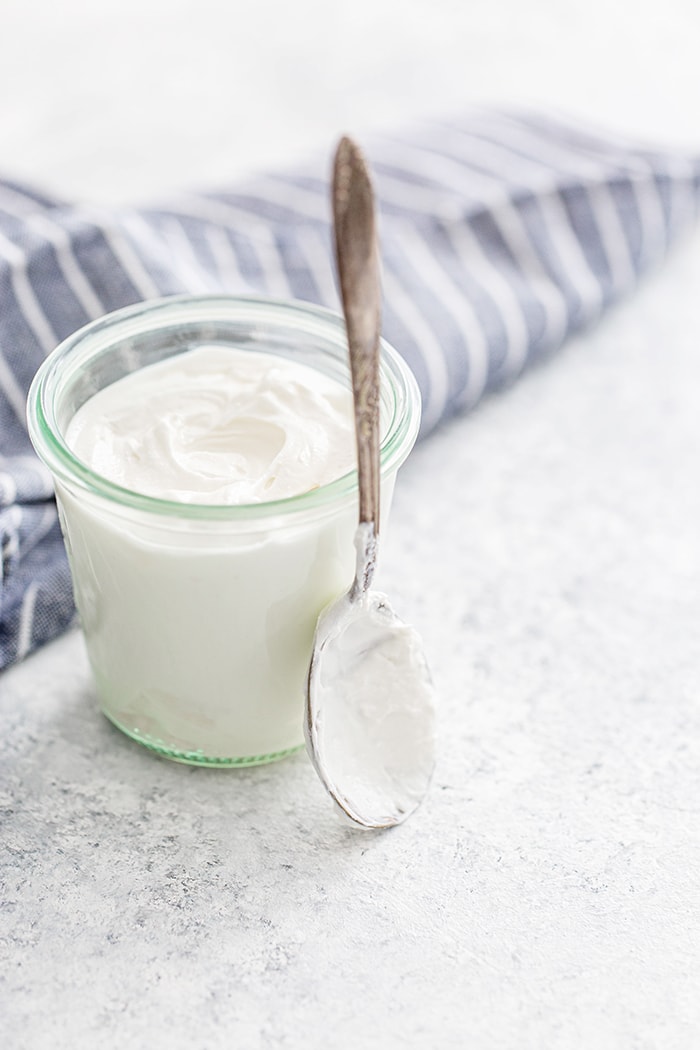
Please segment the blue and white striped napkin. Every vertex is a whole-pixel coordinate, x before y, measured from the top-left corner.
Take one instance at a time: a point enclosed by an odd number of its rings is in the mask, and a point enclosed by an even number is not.
[[[529,114],[485,112],[366,143],[380,207],[385,306],[384,335],[412,365],[423,395],[423,434],[452,414],[475,405],[485,392],[515,377],[529,361],[560,346],[568,334],[595,320],[609,304],[632,289],[643,272],[661,260],[675,237],[693,223],[700,200],[700,156],[650,149],[584,131],[557,119]],[[25,399],[31,379],[46,353],[75,329],[106,312],[145,298],[185,292],[249,292],[305,299],[338,309],[330,250],[327,158],[302,171],[260,177],[232,192],[187,193],[153,207],[115,210],[61,203],[23,186],[0,181],[0,537],[2,545],[0,592],[0,668],[10,664],[68,627],[74,615],[69,576],[48,474],[32,454],[25,426]]]

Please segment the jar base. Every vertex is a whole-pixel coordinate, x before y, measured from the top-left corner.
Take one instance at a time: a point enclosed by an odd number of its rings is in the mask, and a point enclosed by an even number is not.
[[[182,750],[168,745],[162,741],[126,727],[102,708],[103,715],[118,729],[130,739],[161,757],[183,764],[213,768],[240,768],[266,764],[282,760],[302,750],[304,746],[303,742],[282,750],[265,754],[237,757],[209,756],[198,750]]]

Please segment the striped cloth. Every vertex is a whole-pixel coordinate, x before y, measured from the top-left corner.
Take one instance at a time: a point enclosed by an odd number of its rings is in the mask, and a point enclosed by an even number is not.
[[[696,216],[700,194],[700,158],[605,138],[546,116],[482,112],[367,143],[380,205],[385,299],[384,333],[412,365],[424,399],[424,435],[449,415],[475,405],[485,392],[515,377],[527,362],[560,346],[568,334],[595,320],[607,305],[634,287],[641,273],[664,257],[670,243]],[[145,298],[185,292],[251,292],[304,299],[338,308],[330,253],[327,158],[301,171],[260,177],[232,192],[184,194],[153,207],[117,210],[62,203],[13,182],[0,182],[0,536],[3,548],[0,593],[0,668],[9,665],[66,628],[74,617],[69,576],[48,475],[30,451],[23,408],[31,378],[45,354],[72,331],[103,313]]]

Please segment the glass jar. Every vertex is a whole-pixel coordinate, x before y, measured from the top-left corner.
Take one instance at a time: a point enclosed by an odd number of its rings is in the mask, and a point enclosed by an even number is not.
[[[38,453],[52,472],[80,617],[99,699],[105,715],[131,738],[174,760],[213,766],[250,765],[280,758],[301,747],[304,694],[316,619],[321,609],[350,585],[353,575],[357,503],[356,472],[297,496],[263,503],[230,506],[177,503],[136,493],[102,478],[74,455],[64,442],[68,424],[82,404],[104,387],[141,368],[204,344],[272,353],[317,369],[349,387],[350,383],[344,322],[332,312],[304,303],[224,296],[187,296],[142,303],[105,316],[70,336],[44,361],[31,386],[28,408],[30,436]],[[397,470],[413,446],[419,427],[420,399],[415,380],[399,355],[384,342],[381,351],[381,457],[384,522]]]

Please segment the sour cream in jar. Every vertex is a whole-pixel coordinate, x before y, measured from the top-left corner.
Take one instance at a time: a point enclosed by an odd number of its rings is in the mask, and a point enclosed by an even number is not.
[[[251,764],[283,756],[301,745],[304,692],[315,623],[320,610],[348,586],[353,576],[356,515],[353,425],[342,320],[306,304],[195,296],[138,305],[88,326],[63,344],[40,371],[30,394],[30,430],[37,449],[53,471],[80,616],[100,703],[107,716],[130,736],[172,759],[210,765]],[[411,375],[388,346],[383,356],[383,494],[387,509],[396,471],[416,438],[419,398]]]

